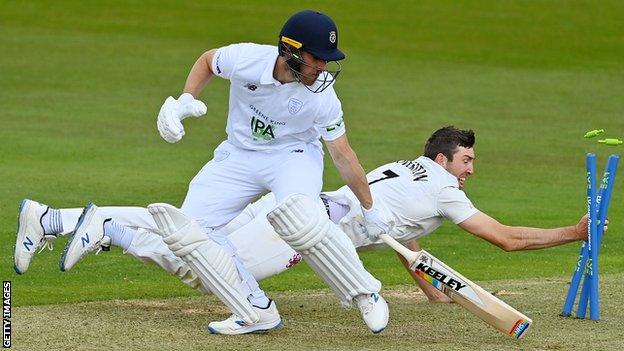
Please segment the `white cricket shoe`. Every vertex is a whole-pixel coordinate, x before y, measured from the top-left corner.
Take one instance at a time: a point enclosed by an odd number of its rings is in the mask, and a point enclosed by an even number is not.
[[[380,333],[386,328],[389,318],[389,311],[387,302],[378,293],[372,293],[370,294],[364,294],[356,296],[355,299],[364,321],[370,330],[375,334]]]
[[[54,234],[45,235],[41,222],[41,218],[48,212],[49,207],[43,204],[28,199],[24,199],[20,205],[18,217],[18,223],[15,247],[14,260],[14,271],[19,274],[24,274],[28,268],[33,256],[37,251],[42,252],[46,247],[53,250],[53,241],[58,237]]]
[[[79,219],[72,236],[67,243],[60,260],[59,265],[61,271],[66,271],[70,269],[81,259],[89,253],[97,249],[96,255],[102,250],[107,251],[110,247],[111,242],[110,237],[104,235],[104,223],[111,218],[104,219],[98,212],[98,207],[91,203],[85,207]]]
[[[252,305],[254,309],[259,315],[259,319],[256,323],[248,324],[239,317],[234,314],[225,320],[216,322],[211,322],[208,326],[208,331],[213,334],[223,334],[232,335],[254,333],[265,333],[275,329],[279,329],[282,325],[281,318],[273,300],[269,300],[269,304],[266,308],[262,308]]]

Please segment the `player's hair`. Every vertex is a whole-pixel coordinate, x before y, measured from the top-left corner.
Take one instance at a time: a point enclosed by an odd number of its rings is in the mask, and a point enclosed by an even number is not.
[[[447,126],[434,132],[425,144],[424,155],[434,161],[436,157],[441,152],[449,161],[453,161],[453,155],[459,146],[467,148],[472,148],[475,142],[475,136],[473,130],[461,130],[452,126]]]

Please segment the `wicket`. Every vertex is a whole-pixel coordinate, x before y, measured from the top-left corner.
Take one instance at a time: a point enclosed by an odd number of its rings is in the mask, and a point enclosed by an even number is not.
[[[596,188],[596,155],[590,152],[586,158],[587,180],[588,235],[588,240],[582,244],[576,266],[570,284],[561,315],[570,317],[582,277],[583,281],[577,312],[577,318],[581,319],[585,318],[588,302],[590,306],[590,320],[599,320],[598,256],[612,191],[619,160],[619,156],[614,154],[610,155],[597,193]]]

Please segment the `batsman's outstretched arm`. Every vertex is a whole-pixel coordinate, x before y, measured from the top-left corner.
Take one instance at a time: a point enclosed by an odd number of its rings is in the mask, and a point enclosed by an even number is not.
[[[495,219],[482,212],[478,212],[464,221],[458,224],[463,229],[497,246],[506,251],[511,251],[537,249],[545,248],[564,244],[575,241],[587,239],[587,216],[583,216],[576,225],[549,229],[517,226],[510,226],[500,223]]]
[[[412,278],[414,279],[419,287],[423,292],[426,296],[430,302],[437,303],[452,303],[453,300],[429,283],[424,280],[423,278],[416,274],[413,270],[409,268],[410,264],[400,253],[396,252],[399,259]],[[403,244],[404,246],[413,251],[420,251],[421,249],[417,241],[415,240]]]

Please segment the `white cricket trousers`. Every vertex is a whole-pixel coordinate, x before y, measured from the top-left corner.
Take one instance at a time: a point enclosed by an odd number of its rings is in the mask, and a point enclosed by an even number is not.
[[[185,214],[194,219],[207,229],[217,229],[225,225],[241,212],[244,208],[261,194],[272,191],[278,204],[290,195],[299,193],[317,199],[322,188],[323,166],[323,152],[320,146],[304,143],[282,150],[268,151],[254,151],[241,149],[224,140],[214,151],[214,158],[203,167],[191,182],[181,209]]]
[[[264,303],[267,299],[254,277],[239,255],[236,247],[221,228],[238,215],[250,203],[260,195],[270,191],[274,194],[278,203],[292,194],[303,194],[313,198],[318,198],[322,187],[323,163],[323,154],[321,146],[303,142],[285,149],[266,151],[256,151],[241,149],[224,140],[215,150],[214,158],[203,167],[190,183],[186,197],[181,207],[184,213],[204,227],[212,239],[228,252],[237,268],[241,280],[240,293],[254,303]],[[250,233],[249,240],[255,241],[254,233]]]

